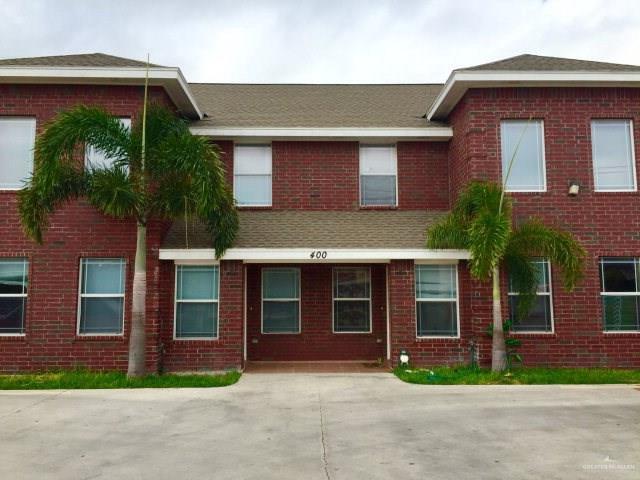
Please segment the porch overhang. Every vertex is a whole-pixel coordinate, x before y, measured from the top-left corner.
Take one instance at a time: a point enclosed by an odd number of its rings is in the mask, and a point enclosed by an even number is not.
[[[419,249],[337,248],[310,247],[308,248],[232,248],[227,250],[220,260],[239,260],[247,263],[387,263],[393,260],[412,260],[422,263],[454,263],[460,260],[466,260],[470,258],[469,252],[465,250],[441,250]],[[159,259],[164,260],[172,260],[179,263],[199,263],[204,262],[211,263],[216,261],[215,250],[207,248],[179,249],[167,249],[159,249]]]
[[[460,250],[434,250],[425,248],[427,229],[447,213],[442,211],[365,210],[347,211],[307,211],[303,210],[271,211],[240,210],[238,214],[239,228],[233,244],[224,254],[221,260],[238,260],[248,263],[382,263],[401,259],[425,262],[434,261],[440,263],[470,258],[468,252]],[[176,220],[165,235],[159,254],[160,260],[173,260],[177,262],[215,262],[216,258],[212,233],[205,224],[197,220],[188,221]]]

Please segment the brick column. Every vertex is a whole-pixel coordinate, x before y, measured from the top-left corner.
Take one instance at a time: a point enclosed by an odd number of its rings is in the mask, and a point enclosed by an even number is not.
[[[412,355],[412,348],[415,344],[415,310],[414,277],[414,262],[410,260],[393,260],[388,266],[389,298],[390,330],[391,352],[391,364],[394,368],[398,363],[398,358],[401,350],[405,349]]]

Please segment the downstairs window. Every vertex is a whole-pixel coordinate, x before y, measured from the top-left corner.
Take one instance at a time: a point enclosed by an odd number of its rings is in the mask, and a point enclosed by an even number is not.
[[[27,299],[28,267],[28,260],[24,258],[13,258],[9,259],[0,259],[0,335],[21,335],[25,333],[25,315]]]
[[[457,265],[416,265],[415,270],[415,293],[416,299],[417,337],[458,337],[457,287]]]
[[[601,293],[603,317],[603,330],[609,332],[640,331],[640,290],[639,286],[640,258],[625,258],[607,257],[601,259],[600,267],[601,275]]]

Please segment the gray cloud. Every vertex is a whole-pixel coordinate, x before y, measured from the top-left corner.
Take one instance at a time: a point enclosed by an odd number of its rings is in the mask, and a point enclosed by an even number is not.
[[[0,58],[92,52],[100,52],[141,59],[149,52],[153,63],[180,66],[189,81],[218,82],[358,82],[381,83],[442,82],[453,68],[477,64],[522,53],[530,53],[640,64],[640,11],[635,0],[518,0],[449,1],[445,0],[237,0],[233,1],[167,0],[21,0],[0,0],[0,16],[4,19],[0,35]]]

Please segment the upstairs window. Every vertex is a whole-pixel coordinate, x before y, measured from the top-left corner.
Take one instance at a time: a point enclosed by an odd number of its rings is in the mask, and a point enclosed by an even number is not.
[[[105,155],[105,153],[91,146],[87,146],[85,150],[85,167],[89,169],[110,169],[113,165],[114,159]],[[131,129],[131,118],[120,118],[120,121],[123,126],[129,130]]]
[[[591,122],[592,152],[595,191],[633,191],[637,189],[634,151],[632,122],[628,120],[595,120]]]
[[[640,262],[639,258],[621,258],[610,257],[601,259],[601,292],[603,315],[603,323],[604,331],[611,332],[640,331],[640,288],[639,284]]]
[[[19,335],[24,334],[25,330],[24,323],[27,298],[28,268],[28,263],[27,259],[21,258],[14,258],[10,259],[0,259],[0,335]]]
[[[359,165],[360,173],[360,202],[361,206],[397,206],[397,164],[396,147],[392,145],[360,145]]]
[[[455,337],[459,336],[458,321],[457,265],[416,265],[415,270],[415,285],[417,325],[417,337]]]
[[[81,260],[80,274],[81,278],[79,310],[79,318],[78,333],[82,335],[121,335],[123,331],[124,309],[125,267],[124,259],[92,258],[86,258]]]
[[[0,117],[0,189],[18,189],[22,187],[24,182],[32,172],[33,166],[33,150],[35,142],[36,128],[36,120],[32,118],[6,117]]]
[[[543,121],[538,120],[506,120],[501,122],[501,153],[503,182],[506,187],[506,191],[519,192],[533,192],[546,190],[546,178],[544,154]]]
[[[515,332],[552,332],[553,328],[550,265],[547,260],[533,260],[531,263],[537,274],[537,280],[536,298],[526,318],[518,318],[517,313],[519,294],[514,288],[512,280],[509,278],[509,292],[508,292],[511,322],[512,322],[511,330]]]
[[[271,206],[272,202],[272,151],[270,145],[236,145],[234,156],[234,194],[236,202],[240,206]]]

